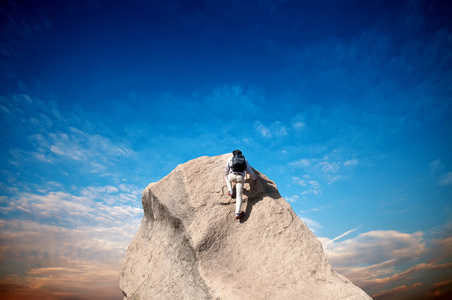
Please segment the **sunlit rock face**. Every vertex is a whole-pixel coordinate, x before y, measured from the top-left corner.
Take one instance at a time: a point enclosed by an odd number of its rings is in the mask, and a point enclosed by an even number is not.
[[[126,299],[212,299],[216,300],[239,299],[371,299],[367,294],[332,269],[324,255],[321,243],[293,211],[290,205],[280,195],[274,182],[256,170],[257,181],[253,181],[248,177],[244,186],[243,209],[246,215],[240,220],[235,220],[235,199],[228,197],[223,175],[226,162],[231,155],[227,154],[214,157],[201,157],[178,166],[168,175],[158,182],[150,184],[143,192],[142,200],[144,215],[140,228],[129,247],[120,270],[120,286]]]

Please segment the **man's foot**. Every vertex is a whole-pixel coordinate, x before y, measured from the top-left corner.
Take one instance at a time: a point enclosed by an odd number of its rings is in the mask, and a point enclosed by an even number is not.
[[[236,219],[240,219],[241,218],[244,216],[244,212],[242,211],[238,214],[236,214]]]
[[[232,193],[228,191],[228,196],[233,197],[233,193]]]

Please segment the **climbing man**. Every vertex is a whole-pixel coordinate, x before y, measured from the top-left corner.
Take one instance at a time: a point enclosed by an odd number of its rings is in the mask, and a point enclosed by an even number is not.
[[[232,197],[233,193],[231,182],[236,182],[236,219],[240,219],[244,216],[244,212],[241,209],[242,202],[243,186],[246,175],[246,173],[250,174],[254,181],[256,178],[252,169],[240,150],[234,150],[232,153],[233,157],[229,159],[226,165],[225,172],[225,178],[228,190],[228,195]]]

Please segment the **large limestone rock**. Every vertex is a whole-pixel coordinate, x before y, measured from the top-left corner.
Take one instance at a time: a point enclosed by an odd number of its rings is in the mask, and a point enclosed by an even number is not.
[[[213,157],[201,157],[181,165],[157,183],[152,183],[144,190],[142,198],[144,214],[140,229],[129,247],[120,271],[120,286],[127,300],[168,299],[212,299],[216,300],[243,299],[371,299],[367,294],[332,269],[324,255],[321,243],[296,215],[289,204],[281,197],[275,184],[264,175],[256,171],[258,179],[254,182],[248,177],[244,187],[244,199],[242,207],[246,214],[240,221],[235,219],[235,200],[228,197],[223,175],[226,162],[230,154]]]

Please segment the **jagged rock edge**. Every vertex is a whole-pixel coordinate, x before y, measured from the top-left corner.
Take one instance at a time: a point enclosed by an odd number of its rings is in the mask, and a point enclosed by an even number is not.
[[[151,232],[155,221],[168,224],[174,231],[183,237],[184,243],[188,246],[192,253],[196,272],[196,277],[198,277],[203,284],[201,288],[205,291],[205,294],[210,296],[213,300],[211,290],[209,289],[199,271],[199,262],[196,253],[199,251],[194,249],[192,239],[187,236],[185,227],[181,219],[171,214],[167,206],[161,203],[157,196],[152,191],[151,186],[148,186],[142,196],[142,202],[144,214],[143,222],[144,221],[150,230],[145,232]],[[134,298],[137,293],[149,277],[146,277],[139,285],[137,289],[128,297],[124,291],[123,292],[127,299],[130,297]],[[182,175],[185,181],[185,176],[178,166],[174,172],[178,177]],[[150,240],[150,236],[146,236],[146,239]],[[151,201],[144,201],[148,198]],[[155,211],[159,215],[156,217]],[[202,242],[199,246],[203,246]],[[147,197],[145,196],[146,191],[147,193]],[[150,205],[147,203],[150,202]]]

